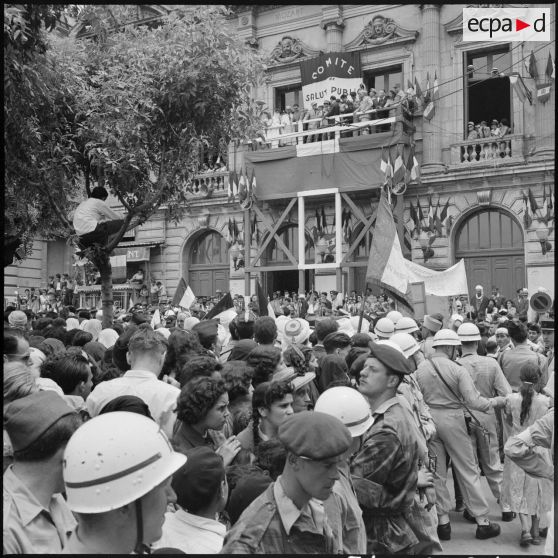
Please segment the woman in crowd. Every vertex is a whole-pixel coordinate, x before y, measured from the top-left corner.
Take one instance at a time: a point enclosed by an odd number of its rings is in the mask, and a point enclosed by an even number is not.
[[[532,477],[508,458],[504,459],[502,497],[510,506],[512,511],[519,514],[521,525],[520,546],[541,545],[539,533],[540,522],[541,518],[545,518],[552,505],[553,486],[549,479]],[[521,385],[518,393],[507,395],[504,416],[511,428],[510,436],[514,436],[522,432],[547,413],[550,406],[550,399],[541,393],[542,387],[541,383],[542,375],[539,366],[533,363],[526,363],[520,370]],[[552,464],[550,452],[541,448],[537,448],[536,452],[540,452],[550,465]]]
[[[272,346],[265,346],[261,345],[253,349],[248,356],[247,363],[254,369],[254,376],[252,382],[255,389],[260,383],[271,381],[274,373],[278,371],[283,367],[280,349]]]
[[[206,445],[210,447],[222,456],[227,467],[241,448],[240,444],[234,435],[225,441],[222,440],[219,432],[223,427],[229,413],[228,406],[229,400],[224,381],[205,377],[199,377],[192,380],[183,387],[177,401],[177,420],[175,424],[172,442],[176,450],[185,454],[193,448]]]
[[[252,385],[253,372],[252,368],[242,361],[229,361],[223,365],[222,375],[229,398],[229,414],[227,415],[225,424],[223,428],[223,433],[225,437],[238,434],[247,427],[250,421],[252,410],[252,396],[254,389]]]
[[[195,356],[199,356],[202,352],[202,347],[197,335],[191,332],[179,329],[175,329],[168,338],[168,347],[160,377],[162,379],[165,375],[178,381],[181,369],[188,360]]]
[[[256,449],[261,441],[265,441],[277,437],[279,427],[287,418],[293,414],[293,389],[288,382],[265,382],[259,384],[255,389],[252,398],[252,419],[249,424],[238,436],[242,449],[246,449],[255,454]]]

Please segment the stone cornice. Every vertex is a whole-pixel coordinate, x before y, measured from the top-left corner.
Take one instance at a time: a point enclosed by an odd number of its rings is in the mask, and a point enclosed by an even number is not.
[[[393,19],[384,16],[380,14],[376,14],[356,37],[356,38],[344,45],[344,49],[348,51],[353,51],[359,49],[366,49],[384,46],[400,45],[406,43],[414,42],[418,36],[418,31],[404,28],[396,24]]]

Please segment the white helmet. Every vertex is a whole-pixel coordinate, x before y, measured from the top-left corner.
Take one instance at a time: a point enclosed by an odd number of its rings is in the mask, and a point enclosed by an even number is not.
[[[390,319],[386,318],[380,318],[376,323],[374,329],[374,333],[380,338],[386,339],[392,336],[395,330],[395,325]]]
[[[404,353],[402,349],[397,343],[393,342],[392,338],[388,339],[381,339],[376,342],[377,344],[384,345],[388,346],[394,349],[400,353],[404,355]]]
[[[462,323],[457,330],[457,334],[461,342],[480,341],[481,339],[480,331],[476,325],[472,323]]]
[[[398,321],[404,316],[398,311],[394,310],[387,313],[386,318],[392,321],[394,325],[398,323]]]
[[[403,353],[406,358],[410,358],[414,354],[420,349],[420,345],[414,337],[408,333],[402,332],[397,332],[388,340],[397,345]]]
[[[314,409],[316,411],[326,413],[339,419],[349,430],[352,437],[356,437],[360,436],[366,432],[374,422],[368,402],[363,395],[353,388],[341,386],[330,388],[323,392],[317,400]]]
[[[174,452],[166,436],[155,421],[137,413],[117,411],[100,415],[91,419],[82,425],[71,437],[64,452],[63,473],[68,505],[73,512],[97,514],[117,509],[142,497],[174,473],[187,461],[183,454]]]
[[[402,317],[395,325],[395,332],[402,332],[410,334],[411,333],[419,330],[419,329],[416,323],[412,318],[408,317]]]
[[[432,344],[432,347],[443,346],[458,346],[462,344],[456,332],[452,330],[448,329],[440,329],[434,336]]]

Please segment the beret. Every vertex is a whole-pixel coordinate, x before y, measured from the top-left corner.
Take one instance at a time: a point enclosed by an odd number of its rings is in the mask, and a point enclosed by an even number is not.
[[[205,320],[200,322],[193,326],[192,331],[199,335],[206,336],[212,336],[217,335],[218,331],[218,320]]]
[[[28,395],[9,404],[4,414],[4,426],[7,432],[15,452],[23,450],[40,438],[42,434],[64,416],[76,413],[60,395],[50,390],[45,390]]]
[[[248,356],[253,349],[258,346],[254,340],[250,339],[244,339],[237,342],[233,348],[229,356],[229,361],[247,361]]]
[[[322,460],[338,456],[346,452],[351,445],[352,439],[349,429],[338,419],[325,413],[313,411],[302,411],[291,416],[280,425],[278,432],[278,437],[288,451],[298,456],[314,460]]]
[[[371,342],[369,345],[371,354],[369,355],[378,359],[382,364],[392,371],[399,374],[410,374],[412,371],[410,364],[401,351],[386,344],[382,344]]]

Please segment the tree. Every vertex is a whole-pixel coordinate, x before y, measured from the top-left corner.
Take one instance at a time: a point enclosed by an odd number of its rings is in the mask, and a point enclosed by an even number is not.
[[[110,327],[113,313],[110,255],[128,229],[144,222],[164,204],[167,218],[178,220],[188,203],[187,182],[199,168],[201,147],[227,142],[242,132],[244,122],[237,111],[248,104],[251,87],[256,85],[263,69],[259,57],[226,27],[226,9],[218,6],[198,6],[178,8],[162,19],[162,25],[155,28],[116,25],[114,12],[108,14],[106,7],[95,6],[81,14],[94,22],[93,28],[111,30],[105,33],[97,32],[94,39],[77,48],[73,63],[79,66],[75,107],[80,107],[73,119],[69,143],[61,153],[71,159],[69,184],[76,183],[76,178],[82,179],[81,192],[88,180],[103,184],[118,198],[124,209],[124,224],[119,232],[103,245],[87,249],[84,253],[100,271],[104,327]],[[54,200],[61,213],[67,212],[68,201]],[[52,55],[58,60],[61,52],[58,48]],[[44,195],[54,195],[50,189]],[[57,215],[62,223],[64,215]]]

